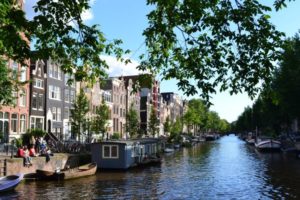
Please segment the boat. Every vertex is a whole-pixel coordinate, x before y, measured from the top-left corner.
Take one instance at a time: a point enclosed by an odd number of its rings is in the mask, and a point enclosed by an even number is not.
[[[178,149],[179,147],[180,149],[180,144],[174,144],[174,148]]]
[[[265,151],[271,151],[280,150],[281,146],[281,142],[277,140],[270,138],[258,138],[256,144],[255,142],[255,146],[258,150]]]
[[[165,148],[164,151],[165,153],[169,153],[174,152],[174,148]]]
[[[216,140],[216,138],[214,134],[208,134],[206,135],[205,136],[205,141],[212,141]]]
[[[0,192],[4,192],[12,190],[21,182],[23,178],[23,174],[19,173],[20,174],[5,176],[0,178]]]
[[[73,168],[60,170],[58,169],[54,171],[38,170],[36,170],[37,176],[39,179],[44,180],[65,180],[78,178],[88,176],[93,175],[96,173],[97,169],[97,164],[95,163],[91,163],[79,167],[77,168]]]

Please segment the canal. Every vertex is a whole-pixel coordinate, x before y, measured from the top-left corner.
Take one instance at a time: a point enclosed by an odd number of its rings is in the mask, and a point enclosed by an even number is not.
[[[70,181],[60,182],[24,182],[19,185],[14,192],[0,196],[0,199],[68,199],[76,200],[77,199],[206,199],[300,199],[300,161],[294,154],[272,153],[259,153],[252,147],[248,146],[234,135],[226,136],[214,142],[199,144],[191,148],[179,150],[169,155],[164,155],[163,162],[160,166],[151,166],[147,168],[130,170],[126,172],[99,172],[94,176]]]

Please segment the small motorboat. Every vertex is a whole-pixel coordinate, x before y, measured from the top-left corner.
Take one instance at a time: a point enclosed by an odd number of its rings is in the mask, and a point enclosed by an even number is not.
[[[263,151],[275,151],[280,150],[281,146],[281,142],[277,140],[270,138],[258,138],[256,144],[255,142],[255,146],[258,150]]]
[[[23,178],[23,174],[19,173],[20,174],[5,176],[0,178],[0,192],[4,192],[12,190],[21,182]]]
[[[58,169],[54,171],[38,170],[36,170],[37,176],[40,180],[65,180],[79,178],[87,176],[93,175],[96,173],[97,169],[97,164],[95,163],[90,163],[76,168],[72,168],[60,170]]]
[[[169,153],[174,152],[174,148],[165,148],[164,151],[165,153]]]

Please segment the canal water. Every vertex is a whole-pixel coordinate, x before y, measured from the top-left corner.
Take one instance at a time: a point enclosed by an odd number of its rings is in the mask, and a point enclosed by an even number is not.
[[[217,141],[200,144],[188,149],[182,149],[168,155],[163,155],[163,163],[159,166],[152,166],[142,169],[136,169],[125,172],[98,172],[95,176],[62,182],[24,182],[19,185],[14,192],[0,195],[0,199],[69,199],[73,200],[82,199],[206,199],[238,199],[300,199],[300,159],[296,158],[295,154],[271,153],[259,153],[252,147],[248,146],[234,135],[223,137]]]

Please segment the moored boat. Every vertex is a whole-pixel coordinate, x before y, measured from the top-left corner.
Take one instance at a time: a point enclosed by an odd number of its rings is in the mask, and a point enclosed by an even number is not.
[[[281,146],[281,142],[277,140],[270,138],[258,138],[256,144],[255,142],[255,146],[258,150],[265,151],[273,151],[280,150]]]
[[[79,178],[87,176],[93,175],[96,173],[97,169],[97,164],[95,163],[91,163],[78,167],[79,168],[74,168],[59,170],[52,171],[40,170],[36,170],[37,175],[39,179],[44,180],[65,180]]]
[[[212,141],[216,140],[216,138],[214,134],[208,134],[206,135],[205,136],[205,141]]]
[[[20,173],[20,174],[5,176],[1,178],[0,179],[0,192],[4,192],[12,190],[21,182],[23,178],[23,174]]]
[[[169,153],[174,152],[174,148],[165,148],[164,151],[165,153]]]

